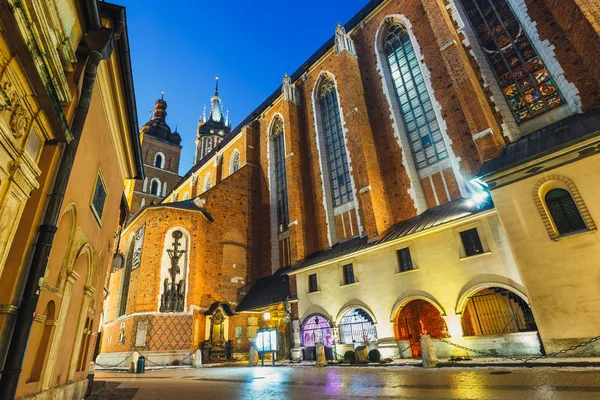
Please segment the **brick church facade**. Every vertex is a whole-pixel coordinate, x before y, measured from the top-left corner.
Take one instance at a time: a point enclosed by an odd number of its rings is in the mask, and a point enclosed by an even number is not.
[[[419,337],[426,333],[474,348],[510,354],[539,354],[548,348],[589,338],[600,330],[592,321],[595,310],[584,311],[581,331],[563,335],[548,327],[553,316],[537,281],[527,274],[527,261],[514,250],[518,228],[505,231],[506,214],[491,201],[500,191],[481,183],[500,176],[507,153],[528,146],[528,157],[513,157],[513,168],[559,150],[549,144],[544,149],[530,142],[540,135],[563,147],[576,137],[594,144],[600,128],[596,110],[600,107],[600,74],[593,55],[600,49],[600,19],[592,1],[553,0],[372,0],[347,24],[337,26],[334,36],[312,56],[234,130],[221,111],[217,87],[210,115],[199,123],[195,165],[155,203],[137,213],[121,236],[122,263],[111,274],[100,361],[111,364],[135,350],[165,364],[204,346],[245,354],[258,329],[268,326],[280,330],[280,357],[314,357],[314,344],[324,342],[334,356],[363,342],[391,355],[419,356]],[[593,253],[598,245],[584,238],[599,237],[593,221],[600,217],[596,192],[581,201],[572,189],[561,201],[582,215],[587,236],[570,238],[574,252]],[[455,355],[457,350],[439,342],[435,347],[441,356]],[[587,287],[581,301],[598,301],[598,291]],[[166,152],[178,153],[179,147],[161,142]],[[557,216],[540,202],[549,222]],[[584,155],[598,161],[597,147]],[[558,234],[542,239],[559,245]],[[561,142],[552,136],[573,133]],[[485,301],[494,310],[480,313]],[[568,179],[577,182],[577,167]],[[591,261],[581,268],[591,273]],[[598,353],[592,346],[584,351]]]

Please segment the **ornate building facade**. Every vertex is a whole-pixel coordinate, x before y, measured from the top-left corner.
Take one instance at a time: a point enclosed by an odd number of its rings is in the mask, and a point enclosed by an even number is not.
[[[146,232],[139,273],[128,278],[127,263],[112,275],[109,308],[116,311],[119,297],[130,296],[125,315],[110,314],[103,337],[103,361],[136,349],[152,358],[153,352],[170,351],[161,361],[155,352],[153,361],[168,362],[205,344],[219,344],[222,337],[240,345],[235,352],[244,353],[260,327],[272,327],[280,330],[280,357],[314,357],[315,343],[324,343],[331,358],[360,343],[380,348],[385,355],[420,356],[420,338],[424,333],[481,351],[511,355],[538,354],[595,337],[600,331],[596,321],[598,290],[593,287],[597,249],[597,176],[600,93],[600,78],[591,49],[600,49],[600,31],[593,3],[577,0],[449,0],[375,0],[365,6],[293,74],[284,76],[283,84],[236,128],[222,134],[199,129],[196,164],[161,202],[138,216],[127,229],[120,250],[127,261],[136,232]],[[134,318],[181,319],[189,328],[162,328],[166,324],[142,325],[146,338],[185,333],[191,338],[170,348],[133,342],[141,328]],[[440,340],[435,345],[440,356],[465,354]],[[217,92],[213,100],[214,123],[222,116]],[[599,354],[591,344],[578,350],[583,354]],[[175,269],[173,255],[183,251]],[[569,287],[585,287],[575,295]],[[125,337],[125,343],[115,344],[116,337]]]
[[[125,222],[127,206],[123,198],[124,180],[143,178],[136,110],[132,79],[125,11],[123,7],[96,1],[78,2],[57,0],[41,3],[33,1],[5,2],[0,7],[0,241],[0,398],[84,398],[88,384],[88,368],[93,356],[104,297],[104,281],[115,250],[115,233]]]

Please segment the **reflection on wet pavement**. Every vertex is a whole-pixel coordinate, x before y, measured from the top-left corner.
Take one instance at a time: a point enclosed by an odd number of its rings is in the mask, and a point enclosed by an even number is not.
[[[444,399],[523,399],[527,400],[548,399],[600,399],[600,369],[552,368],[516,368],[511,370],[487,368],[479,369],[460,369],[452,368],[429,370],[418,368],[365,368],[331,367],[320,369],[309,367],[261,367],[255,368],[206,368],[195,370],[191,369],[149,372],[143,375],[98,372],[95,379],[119,383],[118,390],[139,389],[133,398],[137,400],[172,399],[182,400],[189,399],[303,399],[324,398],[328,399],[359,398]],[[112,398],[119,400],[132,399],[114,394]],[[100,400],[104,397],[98,397],[93,400]]]

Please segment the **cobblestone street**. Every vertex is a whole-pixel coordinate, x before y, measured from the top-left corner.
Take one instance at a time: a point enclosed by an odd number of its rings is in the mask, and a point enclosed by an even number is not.
[[[386,398],[409,399],[471,399],[475,400],[508,399],[544,400],[573,399],[583,400],[600,398],[600,369],[554,368],[516,368],[512,369],[492,368],[474,368],[464,369],[454,368],[434,369],[386,367],[371,368],[331,367],[320,369],[312,367],[275,367],[253,368],[210,368],[151,371],[142,375],[108,372],[97,372],[95,380],[107,382],[107,388],[93,396],[88,400],[126,399],[145,400],[170,399],[182,400],[193,399],[307,399]]]

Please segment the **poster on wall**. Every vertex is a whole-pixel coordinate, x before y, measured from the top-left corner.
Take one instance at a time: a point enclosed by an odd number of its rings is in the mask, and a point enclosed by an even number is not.
[[[142,253],[143,241],[144,241],[145,225],[144,225],[135,233],[134,240],[133,252],[132,261],[132,270],[136,269],[140,266]]]

